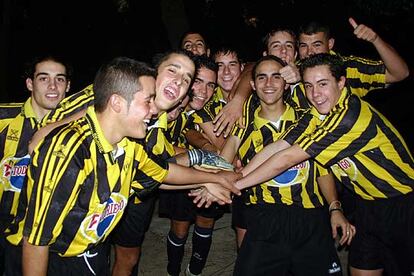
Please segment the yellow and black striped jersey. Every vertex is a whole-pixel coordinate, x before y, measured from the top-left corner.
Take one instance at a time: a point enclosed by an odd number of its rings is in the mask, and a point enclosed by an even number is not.
[[[346,69],[346,85],[349,91],[360,97],[364,97],[369,92],[376,89],[381,89],[385,87],[385,73],[386,69],[382,60],[372,60],[354,56],[339,56],[343,59]],[[290,93],[287,94],[285,100],[287,101],[295,107],[301,109],[308,109],[312,105],[308,102],[303,84],[299,83],[292,88]],[[332,51],[329,53],[338,55]]]
[[[22,234],[28,238],[28,242],[35,245],[49,245],[50,251],[57,253],[62,256],[77,256],[95,245],[104,241],[119,221],[123,214],[130,195],[131,186],[135,189],[144,189],[154,183],[161,183],[165,178],[168,172],[168,165],[165,161],[162,167],[150,159],[141,145],[125,137],[115,148],[106,140],[97,120],[93,107],[89,107],[86,116],[67,125],[54,129],[34,151],[28,173],[27,192],[28,205],[25,219],[19,223],[19,227],[16,232],[7,238],[12,244],[19,244]]]
[[[36,116],[31,104],[31,97],[24,103],[20,103],[0,104],[0,158],[1,162],[0,169],[0,232],[1,234],[16,215],[19,198],[21,190],[26,178],[27,168],[30,162],[30,157],[28,154],[28,144],[33,135],[40,127]]]
[[[172,121],[168,123],[168,131],[169,135],[167,138],[172,144],[172,145],[183,148],[190,149],[191,147],[188,142],[185,136],[186,131],[187,132],[188,128],[187,124],[189,116],[192,112],[182,111],[184,112],[181,112],[177,119]]]
[[[292,205],[304,208],[316,208],[324,205],[324,201],[319,190],[318,185],[316,180],[319,176],[328,174],[329,172],[311,159],[290,168],[267,182],[255,186],[246,190],[246,204],[279,204]],[[278,122],[272,122],[259,116],[260,106],[256,109],[254,119],[245,129],[239,129],[238,134],[241,142],[239,147],[238,154],[243,166],[247,165],[252,158],[267,145],[278,140],[280,136],[288,127],[296,122],[302,114],[287,104],[286,109]]]
[[[210,100],[205,105],[203,108],[191,114],[191,119],[190,119],[192,123],[197,124],[205,123],[213,121],[215,117],[221,110],[226,104],[222,90],[220,87],[217,87],[215,92]]]
[[[145,149],[147,153],[156,156],[161,159],[166,160],[170,158],[175,155],[175,151],[170,137],[170,133],[168,132],[168,128],[167,113],[163,112],[152,125],[151,124],[148,128],[147,134],[145,138]]]
[[[173,144],[168,140],[169,135],[167,127],[168,125],[167,117],[167,113],[163,112],[156,120],[152,121],[148,128],[147,133],[145,139],[140,141],[149,157],[153,160],[154,163],[158,163],[163,164],[168,159],[175,155],[175,150]],[[139,204],[143,201],[139,198],[134,196],[134,204]]]
[[[298,121],[297,125],[290,128],[282,138],[291,144],[297,144],[311,156],[324,166],[329,166],[340,181],[363,199],[370,200],[389,198],[412,192],[414,185],[414,161],[403,138],[387,119],[370,105],[354,94],[349,93],[344,89],[338,103],[328,115],[322,116],[313,108]]]
[[[94,97],[93,86],[94,85],[90,84],[82,90],[72,95],[67,97],[60,102],[55,109],[50,112],[43,118],[41,122],[42,126],[52,122],[59,121],[72,115],[94,104]]]

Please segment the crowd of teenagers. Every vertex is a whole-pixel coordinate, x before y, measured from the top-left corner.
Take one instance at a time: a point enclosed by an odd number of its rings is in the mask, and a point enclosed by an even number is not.
[[[344,269],[338,256],[337,243],[349,249],[349,274],[354,276],[397,275],[414,275],[414,159],[405,141],[389,120],[363,99],[368,92],[381,90],[408,77],[408,65],[395,49],[370,27],[349,18],[349,29],[361,43],[371,43],[380,59],[374,60],[356,56],[344,56],[334,51],[334,40],[327,25],[312,21],[295,30],[280,25],[270,30],[263,39],[263,56],[255,61],[244,62],[234,44],[209,45],[201,32],[193,31],[184,32],[178,48],[154,55],[152,64],[121,56],[103,63],[91,83],[82,90],[65,97],[70,90],[72,66],[60,57],[46,53],[26,65],[25,80],[30,96],[25,103],[0,103],[0,232],[0,274],[7,276],[32,275],[137,275],[141,248],[155,209],[163,217],[170,220],[170,229],[165,238],[168,262],[165,275],[201,275],[207,262],[216,221],[230,210],[236,237],[237,256],[233,272],[235,276],[276,275],[344,275]],[[188,264],[182,264],[189,230],[193,228],[191,256]]]

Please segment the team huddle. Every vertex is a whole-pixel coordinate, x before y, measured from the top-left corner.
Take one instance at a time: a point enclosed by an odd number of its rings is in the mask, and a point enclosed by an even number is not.
[[[157,202],[160,216],[170,219],[170,231],[166,233],[167,275],[180,276],[189,227],[193,225],[191,259],[184,269],[185,275],[201,275],[208,260],[215,222],[230,208],[237,241],[237,256],[233,275],[344,275],[334,242],[349,247],[349,270],[351,275],[414,275],[414,159],[401,135],[384,116],[362,98],[369,92],[403,80],[409,75],[407,64],[392,47],[370,28],[350,18],[349,22],[357,38],[373,44],[382,60],[373,60],[352,56],[346,57],[333,52],[334,41],[327,26],[314,22],[304,25],[296,32],[284,27],[273,28],[263,39],[263,57],[253,62],[243,62],[236,48],[228,45],[208,46],[201,33],[189,31],[183,35],[179,49],[155,55],[152,65],[126,57],[116,57],[100,66],[92,83],[81,91],[64,98],[70,87],[72,68],[66,61],[56,56],[46,55],[33,60],[26,73],[26,85],[31,94],[26,103],[0,104],[1,181],[0,186],[0,242],[1,274],[10,275],[136,275],[142,244]],[[351,195],[355,208],[348,214],[336,188],[344,186]],[[110,261],[111,249],[115,259]]]

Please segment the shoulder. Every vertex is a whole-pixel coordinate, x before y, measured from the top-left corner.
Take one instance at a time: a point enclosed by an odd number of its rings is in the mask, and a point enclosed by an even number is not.
[[[0,119],[8,119],[16,117],[23,112],[22,111],[22,110],[24,103],[0,103]]]

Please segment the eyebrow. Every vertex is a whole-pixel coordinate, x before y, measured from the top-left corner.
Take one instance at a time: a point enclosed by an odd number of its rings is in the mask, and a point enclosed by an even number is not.
[[[205,43],[204,40],[200,39],[198,39],[194,41],[189,40],[185,40],[183,44],[184,45],[187,43],[193,43],[191,44],[199,42]]]
[[[167,67],[171,66],[176,68],[178,69],[182,69],[182,66],[178,64],[172,63],[168,64],[165,66]],[[184,73],[192,79],[193,77],[194,76],[190,73]]]
[[[40,72],[36,74],[35,73],[35,77],[37,77],[41,75],[45,75],[48,76],[51,74],[44,72]],[[61,73],[60,73],[55,76],[62,76],[67,77],[67,74]]]
[[[277,41],[273,41],[269,44],[271,45],[278,44],[293,44],[293,45],[296,43],[292,42],[294,41],[288,40],[284,42],[283,42],[279,40],[275,40]]]
[[[257,74],[255,78],[263,76],[267,76],[269,74],[264,73],[260,73],[258,74]],[[279,76],[282,74],[278,73],[274,72],[276,73],[272,73],[271,76]]]

